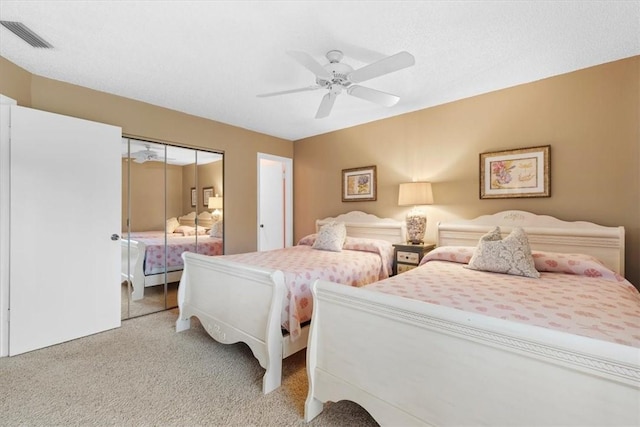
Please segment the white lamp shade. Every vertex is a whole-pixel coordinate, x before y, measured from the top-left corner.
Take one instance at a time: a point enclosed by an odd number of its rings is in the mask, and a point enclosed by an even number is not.
[[[431,183],[429,182],[411,182],[407,183],[400,183],[399,189],[398,206],[407,206],[428,205],[433,204],[433,197]]]
[[[218,196],[214,197],[209,197],[208,204],[208,208],[211,209],[222,209],[223,207],[223,198]]]

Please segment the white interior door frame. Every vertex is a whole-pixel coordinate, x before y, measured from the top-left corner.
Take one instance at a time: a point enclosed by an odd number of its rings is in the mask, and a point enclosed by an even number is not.
[[[10,121],[10,105],[17,105],[16,100],[0,94],[0,134],[0,253],[0,357],[8,356],[9,336],[9,267],[10,233],[10,224],[9,220],[10,210],[10,129],[8,125]]]
[[[284,230],[285,234],[284,243],[285,247],[293,246],[293,159],[264,153],[258,153],[257,158],[257,187],[258,191],[257,210],[257,234],[258,250],[260,250],[260,246],[261,232],[260,225],[262,213],[260,212],[261,206],[261,197],[266,197],[260,192],[261,168],[261,161],[266,160],[273,162],[277,162],[282,165],[284,172]]]

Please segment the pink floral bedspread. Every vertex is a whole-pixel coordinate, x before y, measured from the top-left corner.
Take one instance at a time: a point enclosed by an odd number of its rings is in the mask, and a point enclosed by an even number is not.
[[[441,247],[426,255],[419,267],[407,272],[367,286],[367,288],[427,302],[517,322],[525,323],[640,348],[640,293],[633,285],[592,258],[586,255],[571,255],[533,252],[536,268],[541,274],[540,279],[479,271],[464,268],[473,253],[473,248]]]
[[[221,255],[223,252],[223,239],[212,237],[208,235],[198,235],[196,245],[196,236],[185,236],[182,234],[167,234],[167,246],[166,261],[167,271],[175,271],[183,269],[183,261],[180,255],[186,251],[198,253],[206,255]],[[163,231],[148,231],[146,232],[133,232],[129,234],[131,240],[139,241],[146,245],[144,264],[144,275],[164,273],[165,267],[165,240]]]
[[[283,311],[281,317],[281,326],[289,331],[291,340],[299,338],[302,323],[310,320],[313,306],[310,286],[317,279],[327,280],[347,285],[359,287],[389,277],[393,255],[393,246],[387,242],[365,239],[348,238],[348,245],[340,252],[335,252],[312,249],[313,240],[301,240],[297,246],[269,251],[230,255],[224,255],[225,259],[255,266],[283,271],[287,290],[286,298],[283,304]]]

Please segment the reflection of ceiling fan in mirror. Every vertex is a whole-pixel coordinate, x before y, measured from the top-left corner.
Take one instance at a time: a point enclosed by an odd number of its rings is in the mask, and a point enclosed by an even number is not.
[[[148,161],[157,161],[164,162],[165,158],[163,153],[156,151],[152,150],[149,144],[145,144],[145,149],[143,150],[131,153],[131,157],[135,163],[144,163]]]
[[[326,55],[329,64],[322,65],[306,52],[296,51],[290,51],[286,53],[316,76],[316,84],[311,86],[257,95],[259,97],[266,97],[322,89],[329,90],[322,99],[315,117],[317,119],[329,116],[337,96],[343,93],[369,101],[380,105],[389,107],[394,105],[400,100],[398,96],[356,84],[415,65],[415,59],[410,53],[403,51],[387,57],[358,69],[354,69],[346,63],[342,63],[343,53],[338,50],[331,50]]]

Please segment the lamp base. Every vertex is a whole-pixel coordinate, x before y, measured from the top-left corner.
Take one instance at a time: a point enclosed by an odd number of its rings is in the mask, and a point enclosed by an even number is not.
[[[424,212],[417,210],[413,210],[408,213],[406,218],[406,222],[408,241],[412,244],[419,244],[424,243],[423,239],[425,234],[427,220],[426,215]]]

